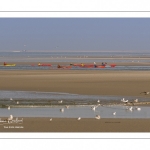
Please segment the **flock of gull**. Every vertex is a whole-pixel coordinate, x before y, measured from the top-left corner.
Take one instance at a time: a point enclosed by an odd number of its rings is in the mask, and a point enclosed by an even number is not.
[[[91,110],[95,111],[97,107],[98,108],[100,106],[104,106],[100,104],[100,100],[97,100],[97,104],[92,106],[91,105]],[[134,109],[139,111],[141,110],[141,108],[136,106],[137,107],[133,108],[133,106],[128,107],[130,106],[126,106],[126,110],[133,111]],[[126,103],[126,104],[130,101],[125,99],[125,98],[122,98],[121,101],[122,103]],[[100,115],[96,115],[95,118],[95,119],[99,119],[97,120],[101,119],[101,116]],[[65,109],[63,108],[61,108],[60,111],[61,112],[63,113]],[[137,103],[138,101],[138,99],[136,99],[135,98],[134,103]],[[69,105],[65,105],[65,108],[69,109]],[[81,117],[78,117],[77,119],[78,121],[81,120]],[[63,100],[57,102],[60,103],[58,104],[63,103]],[[116,112],[114,112],[111,114],[115,116],[116,114]],[[50,121],[52,121],[52,118],[50,118]]]
[[[13,120],[13,115],[10,115],[8,118],[2,121],[0,117],[0,122],[6,122],[10,123],[15,122],[23,122],[23,117],[22,120],[18,120],[18,118],[15,119],[17,120]],[[140,111],[141,109],[141,108],[136,106],[136,107],[133,108],[133,106],[126,106],[126,110],[133,111],[133,109]],[[97,104],[92,106],[91,105],[91,110],[95,111],[97,107],[102,106],[100,103],[100,100],[97,100]],[[121,102],[126,104],[130,101],[128,99],[127,101],[124,97],[123,99],[122,97]],[[15,101],[11,98],[10,97],[10,101],[15,102],[17,104],[19,104],[19,101]],[[146,95],[150,94],[150,92],[144,92],[146,91],[139,93],[142,94],[142,93]],[[101,119],[101,116],[100,115],[96,115],[95,118],[96,119]],[[57,102],[59,103],[57,104],[62,104],[63,102],[63,100],[61,100]],[[63,113],[65,109],[63,108],[61,108],[60,111],[61,112]],[[65,108],[68,109],[69,109],[69,105],[65,105]],[[138,99],[136,99],[135,98],[134,103],[137,103],[138,101]],[[81,119],[80,115],[77,119],[78,121],[81,120]],[[115,116],[116,114],[116,112],[114,112],[111,114]],[[10,110],[10,106],[8,106],[8,110]],[[52,121],[52,118],[50,118],[50,121]]]
[[[23,117],[20,121],[18,118],[14,119],[13,115],[10,115],[7,119],[1,120],[1,117],[0,119],[0,123],[22,123],[23,121]],[[10,100],[10,101],[15,102],[11,97]],[[16,101],[16,104],[19,104],[19,101]],[[9,105],[7,109],[10,110],[10,106]]]

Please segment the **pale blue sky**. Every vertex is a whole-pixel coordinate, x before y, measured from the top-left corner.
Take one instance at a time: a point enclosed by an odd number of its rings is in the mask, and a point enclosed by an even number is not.
[[[28,51],[89,51],[150,51],[150,18],[0,18],[0,51],[7,51],[22,50],[26,49]]]

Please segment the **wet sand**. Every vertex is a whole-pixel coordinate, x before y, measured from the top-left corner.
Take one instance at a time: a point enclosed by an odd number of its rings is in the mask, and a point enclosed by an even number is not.
[[[150,119],[102,119],[98,120],[94,118],[93,119],[81,118],[81,120],[79,121],[75,118],[68,118],[70,119],[64,118],[53,118],[52,121],[49,121],[50,118],[24,118],[23,123],[21,124],[15,123],[3,124],[3,126],[1,122],[0,128],[0,132],[150,132],[150,127],[149,129],[150,123]]]
[[[20,71],[14,71],[9,70],[5,71],[0,71],[0,90],[29,91],[59,92],[71,93],[75,94],[96,95],[104,95],[135,96],[150,97],[150,95],[139,94],[144,91],[149,91],[150,87],[149,80],[150,82],[150,71],[114,71],[92,70],[94,71],[86,70],[82,71],[76,70],[34,70],[26,71],[28,70]],[[70,119],[64,118],[60,119],[55,117],[51,123],[48,118],[24,118],[24,123],[19,125],[14,124],[10,124],[0,125],[0,132],[150,132],[150,120],[148,119],[102,119],[98,120],[94,119],[82,119],[78,122],[77,119]],[[17,125],[19,128],[14,129]],[[8,128],[12,126],[13,128]]]
[[[21,71],[15,70],[17,71],[11,70],[8,70],[4,71],[0,71],[0,90],[6,90],[29,91],[33,91],[56,92],[60,92],[76,94],[95,95],[102,95],[135,96],[150,97],[150,95],[144,95],[143,91],[149,91],[150,89],[150,83],[149,85],[150,77],[150,71],[116,71],[110,70],[112,71],[94,70],[39,70],[29,70],[31,71],[25,70]]]
[[[111,64],[116,64],[118,66],[150,66],[150,58],[125,58],[127,59],[119,58],[100,58],[100,61],[98,57],[98,59],[95,59],[95,63],[96,61],[97,65],[101,65],[103,63],[101,62],[106,62],[106,60],[109,60],[109,62],[107,62],[108,67]],[[83,57],[80,62],[78,57],[77,59],[79,62],[72,61],[72,58],[67,58],[64,60],[69,60],[69,62],[65,62],[59,61],[60,58],[56,58],[59,60],[56,62],[50,60],[50,61],[41,62],[42,61],[35,61],[35,62],[28,60],[30,61],[22,62],[8,62],[8,64],[15,64],[19,66],[19,65],[26,66],[26,65],[29,66],[31,65],[38,66],[38,64],[39,62],[42,64],[52,64],[50,65],[55,66],[59,64],[62,65],[78,64],[82,63],[83,59],[84,61]],[[93,64],[93,62],[88,62],[90,59],[94,59],[93,58],[89,58],[87,59],[86,57],[87,62],[83,62],[85,63],[83,64]],[[123,62],[116,62],[116,60],[121,61],[125,61]],[[0,62],[0,65],[3,65],[3,62]],[[142,61],[143,60],[145,61]]]

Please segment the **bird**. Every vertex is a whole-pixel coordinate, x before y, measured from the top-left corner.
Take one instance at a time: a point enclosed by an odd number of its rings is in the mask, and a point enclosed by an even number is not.
[[[133,109],[133,107],[130,107],[129,110],[132,111]]]
[[[100,103],[100,100],[97,100],[98,103]]]
[[[52,121],[52,118],[50,118],[50,121]]]
[[[129,101],[124,99],[124,98],[120,100],[123,102],[126,103]]]
[[[113,115],[116,115],[116,112],[113,112]]]
[[[101,106],[101,104],[97,104],[96,107],[97,108],[99,106]]]
[[[138,102],[138,99],[135,99],[134,102]]]
[[[64,108],[61,108],[60,111],[63,112],[64,112]]]
[[[150,92],[149,92],[143,91],[145,92],[141,92],[140,94],[144,93],[146,95],[150,94]]]
[[[91,109],[95,111],[96,107],[94,106],[92,106]]]
[[[69,105],[64,106],[68,109],[69,107]]]
[[[11,116],[7,119],[8,123],[11,121],[12,121],[13,117],[13,115],[9,115]]]
[[[100,119],[100,115],[96,115],[95,119],[96,117],[96,119]]]
[[[140,111],[141,109],[142,108],[136,107],[136,110]]]
[[[12,100],[14,99],[10,98],[11,101],[14,101]]]
[[[78,117],[77,120],[81,120],[81,117]]]
[[[8,110],[10,110],[10,106],[8,106]]]
[[[16,124],[18,122],[18,118],[16,118],[15,122],[16,120]]]
[[[59,102],[58,100],[58,103],[62,103],[63,101],[64,100],[60,100]]]
[[[19,104],[19,101],[15,102],[18,104]]]

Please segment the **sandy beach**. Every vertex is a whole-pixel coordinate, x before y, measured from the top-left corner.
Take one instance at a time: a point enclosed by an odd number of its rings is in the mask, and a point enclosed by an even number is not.
[[[150,127],[149,129],[150,123],[150,119],[102,119],[98,120],[94,118],[93,119],[83,118],[79,121],[75,118],[53,118],[51,122],[50,119],[51,118],[24,118],[23,123],[10,123],[0,124],[0,132],[150,132]]]
[[[93,71],[87,70],[33,70],[29,71],[25,70],[21,71],[14,71],[8,70],[10,71],[0,71],[0,90],[6,90],[29,91],[35,91],[56,92],[60,92],[76,94],[95,95],[109,95],[132,96],[140,96],[149,97],[149,95],[139,94],[144,91],[149,91],[150,87],[149,80],[150,82],[150,71],[116,71],[110,70],[112,71],[92,70]]]
[[[60,92],[79,94],[94,95],[110,95],[131,96],[135,96],[150,97],[150,95],[139,94],[144,91],[149,91],[150,87],[149,81],[150,81],[150,71],[95,71],[97,70],[90,71],[86,70],[82,71],[74,70],[40,70],[32,71],[27,70],[21,71],[0,71],[0,90],[35,91]],[[150,132],[150,120],[148,119],[104,119],[96,120],[95,118],[87,119],[82,118],[79,122],[77,119],[57,118],[53,118],[52,122],[49,121],[49,118],[24,118],[23,124],[6,124],[0,126],[0,132]]]

